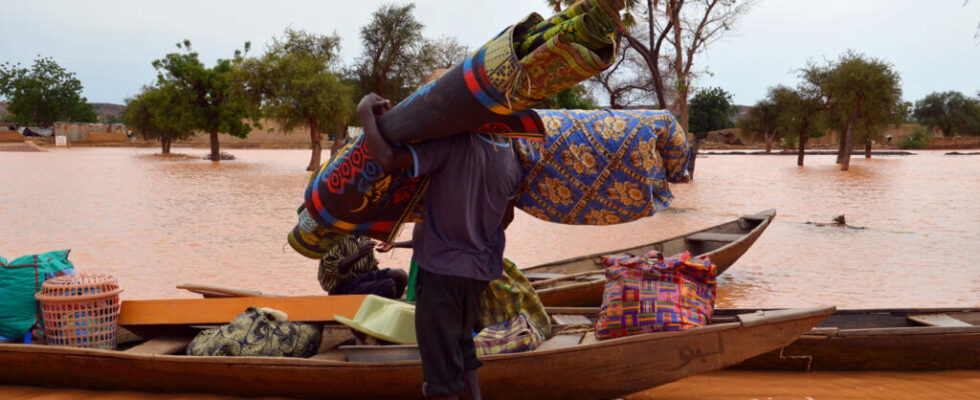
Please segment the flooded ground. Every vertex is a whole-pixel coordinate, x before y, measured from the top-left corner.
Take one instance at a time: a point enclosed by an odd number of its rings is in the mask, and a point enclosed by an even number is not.
[[[916,155],[852,159],[850,172],[840,172],[832,156],[809,156],[805,168],[796,167],[794,156],[714,156],[698,158],[695,183],[671,186],[676,197],[671,209],[641,221],[610,227],[575,227],[544,222],[520,212],[508,233],[507,257],[524,266],[658,240],[720,223],[739,215],[774,207],[780,212],[775,222],[744,257],[719,278],[718,307],[771,307],[834,304],[840,308],[980,306],[980,269],[974,265],[980,254],[980,157],[944,156],[942,152],[920,152]],[[30,153],[0,152],[0,254],[8,259],[26,254],[69,247],[78,271],[111,273],[121,281],[124,300],[192,296],[173,287],[188,282],[252,289],[290,295],[322,293],[316,281],[316,261],[302,257],[285,246],[285,236],[295,223],[295,209],[301,204],[309,152],[304,150],[226,150],[239,160],[217,164],[195,159],[162,159],[152,156],[158,149],[108,148],[72,148]],[[671,392],[673,385],[721,385],[720,390],[701,398],[768,398],[761,393],[739,397],[742,388],[782,387],[797,378],[802,386],[823,384],[822,374],[779,374],[724,372],[691,378],[644,393],[635,398],[677,399],[691,388]],[[940,373],[883,375],[843,374],[835,384],[844,386],[848,379],[866,380],[868,384],[896,388],[891,396],[877,397],[875,390],[851,397],[835,397],[845,392],[797,392],[813,398],[910,398],[905,387],[921,382],[925,398],[955,398],[936,391],[926,382],[949,379],[951,387],[973,387],[980,393],[977,374]],[[384,266],[407,268],[410,251],[400,250],[379,257]],[[805,222],[827,222],[844,213],[849,224],[865,229],[819,227]],[[204,156],[204,149],[174,149],[178,152]],[[773,399],[802,397],[774,391]]]

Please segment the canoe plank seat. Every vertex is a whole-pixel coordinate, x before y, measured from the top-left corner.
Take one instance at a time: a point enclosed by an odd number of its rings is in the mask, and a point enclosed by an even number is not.
[[[177,332],[165,334],[151,339],[145,342],[123,351],[126,353],[151,354],[158,355],[164,355],[182,353],[196,334],[196,332],[190,332],[186,331],[177,333]]]
[[[567,274],[559,273],[535,272],[523,272],[523,274],[529,281],[551,279],[561,277]]]
[[[575,333],[571,334],[559,334],[543,342],[535,351],[539,351],[564,348],[568,347],[577,346],[583,338],[584,333]]]
[[[745,235],[741,234],[730,234],[724,233],[704,232],[693,234],[685,238],[687,241],[698,242],[714,241],[717,242],[733,242],[740,239]]]
[[[585,316],[581,315],[568,315],[561,314],[557,315],[552,315],[552,320],[558,325],[572,325],[589,324],[593,323]]]
[[[126,300],[122,302],[119,320],[120,326],[173,325],[226,324],[249,307],[267,307],[286,312],[290,321],[317,322],[333,321],[335,314],[353,318],[365,297],[364,295],[335,295],[331,296],[265,297],[245,297],[145,300]]]
[[[945,327],[971,327],[974,325],[952,317],[946,314],[939,314],[907,315],[908,319],[925,325]]]

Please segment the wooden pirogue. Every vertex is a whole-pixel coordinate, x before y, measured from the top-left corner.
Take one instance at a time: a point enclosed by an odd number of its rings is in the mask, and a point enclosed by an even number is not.
[[[908,371],[969,369],[980,369],[980,308],[919,308],[915,309],[869,309],[839,310],[792,344],[782,349],[754,357],[741,363],[733,368],[746,369],[797,370],[885,370]],[[755,310],[716,309],[715,322],[734,321],[737,315]]]
[[[279,396],[297,398],[362,399],[394,399],[421,398],[421,367],[418,361],[364,363],[347,362],[336,346],[321,346],[320,353],[309,359],[250,357],[197,357],[180,355],[197,329],[185,324],[171,324],[169,329],[153,329],[152,317],[163,321],[206,320],[210,318],[160,315],[160,310],[180,308],[182,313],[192,314],[213,301],[230,299],[193,299],[204,303],[193,305],[183,301],[178,303],[144,307],[138,316],[121,315],[121,320],[145,327],[140,332],[162,332],[156,336],[146,333],[142,341],[121,345],[119,350],[101,350],[18,344],[0,344],[0,384],[53,386],[92,389],[224,394],[238,396]],[[735,317],[732,321],[676,332],[651,333],[597,342],[590,333],[560,334],[532,352],[482,357],[481,388],[486,399],[534,398],[539,399],[586,399],[615,398],[696,374],[730,366],[756,355],[786,346],[832,313],[833,307],[769,311]],[[275,305],[293,316],[290,298],[248,297],[249,305],[261,305],[267,299],[276,299]],[[337,313],[351,315],[357,309],[345,306]],[[135,308],[123,302],[123,314]],[[325,329],[333,329],[334,324],[327,322]]]
[[[600,258],[605,255],[624,253],[640,254],[653,250],[661,251],[666,257],[687,251],[696,256],[708,256],[717,266],[717,273],[721,274],[746,252],[770,224],[777,213],[775,209],[769,209],[755,214],[742,216],[732,221],[668,239],[633,247],[571,258],[527,268],[521,270],[532,283],[545,306],[562,307],[598,307],[601,303],[605,284],[604,267]]]

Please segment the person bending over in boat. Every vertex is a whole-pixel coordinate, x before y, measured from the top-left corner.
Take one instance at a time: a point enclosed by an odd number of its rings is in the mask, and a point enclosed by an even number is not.
[[[361,236],[347,235],[328,251],[321,260],[318,272],[318,279],[322,288],[330,294],[373,294],[394,299],[400,298],[404,292],[407,280],[406,273],[401,269],[378,268],[378,262],[374,255],[375,242],[366,237]]]
[[[472,335],[479,322],[480,297],[488,282],[502,277],[504,241],[504,230],[513,218],[513,200],[522,178],[522,171],[509,142],[481,134],[465,133],[396,148],[390,145],[380,134],[375,119],[385,111],[390,103],[373,93],[361,99],[357,110],[361,119],[367,146],[373,157],[387,172],[409,167],[413,176],[426,175],[430,177],[422,227],[413,232],[414,259],[419,267],[416,288],[416,334],[422,362],[424,396],[432,398],[457,398],[464,390],[470,399],[481,399],[477,369],[482,364],[477,358]]]

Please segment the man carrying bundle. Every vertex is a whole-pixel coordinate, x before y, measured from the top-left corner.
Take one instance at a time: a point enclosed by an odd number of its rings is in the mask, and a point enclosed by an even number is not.
[[[482,364],[477,358],[472,336],[479,322],[480,297],[488,282],[499,278],[502,274],[505,241],[504,230],[513,218],[513,200],[522,179],[522,171],[509,142],[481,134],[460,134],[399,148],[392,147],[380,134],[375,120],[389,107],[388,101],[374,94],[369,94],[360,101],[358,112],[364,128],[365,141],[372,156],[387,172],[410,167],[413,176],[430,175],[430,181],[425,202],[424,224],[414,234],[414,259],[419,265],[416,306],[416,334],[421,355],[424,381],[422,393],[431,398],[456,398],[465,390],[470,399],[481,399],[477,369]]]

